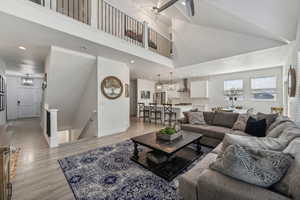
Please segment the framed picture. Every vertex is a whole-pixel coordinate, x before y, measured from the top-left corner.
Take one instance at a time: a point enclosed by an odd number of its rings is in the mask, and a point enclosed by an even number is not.
[[[150,99],[151,94],[150,91],[141,91],[141,99]]]
[[[125,83],[125,97],[129,98],[130,93],[129,84]]]
[[[123,85],[121,81],[121,80],[116,77],[112,76],[109,76],[104,79],[101,84],[101,89],[102,93],[106,98],[111,99],[116,99],[120,97],[122,95],[123,91]]]

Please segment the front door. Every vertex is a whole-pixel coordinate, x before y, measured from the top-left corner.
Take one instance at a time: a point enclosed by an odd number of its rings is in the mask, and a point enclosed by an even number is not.
[[[36,95],[36,89],[34,88],[29,88],[21,87],[23,88],[19,88],[19,92],[17,104],[18,104],[18,118],[27,118],[39,116],[36,110],[36,104],[41,102],[37,102],[35,97]]]

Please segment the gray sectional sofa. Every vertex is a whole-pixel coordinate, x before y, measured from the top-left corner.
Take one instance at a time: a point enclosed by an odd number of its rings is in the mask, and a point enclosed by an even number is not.
[[[222,141],[226,133],[243,136],[250,138],[248,134],[242,131],[237,131],[231,129],[238,117],[238,114],[228,113],[223,113],[216,117],[216,114],[211,112],[206,112],[204,115],[206,125],[193,125],[188,123],[186,119],[181,120],[182,124],[182,129],[200,133],[204,135],[203,141],[208,145],[218,145],[190,170],[179,177],[179,194],[186,200],[296,200],[300,199],[300,131],[294,123],[287,118],[283,117],[278,117],[267,130],[265,141],[274,140],[278,143],[282,143],[284,148],[280,150],[286,153],[289,153],[295,158],[293,164],[289,169],[287,173],[281,181],[271,188],[264,188],[243,182],[220,173],[209,168],[209,165],[216,160],[219,152],[222,151]]]

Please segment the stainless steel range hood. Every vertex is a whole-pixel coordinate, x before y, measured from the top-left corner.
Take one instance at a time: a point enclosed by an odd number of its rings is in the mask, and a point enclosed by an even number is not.
[[[181,93],[189,92],[188,83],[188,79],[183,79],[183,83],[180,88],[177,92],[183,92]]]

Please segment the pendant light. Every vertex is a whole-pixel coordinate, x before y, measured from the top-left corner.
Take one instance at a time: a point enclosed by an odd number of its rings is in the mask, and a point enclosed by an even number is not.
[[[169,92],[170,91],[175,91],[176,90],[175,85],[174,83],[173,85],[173,72],[170,72],[170,79],[168,87]]]
[[[160,91],[162,90],[162,86],[160,78],[160,74],[156,75],[158,76],[158,83],[156,84],[156,88],[159,92]]]

